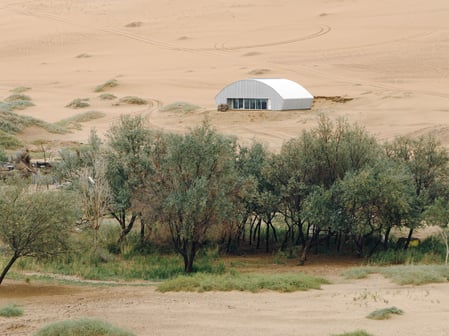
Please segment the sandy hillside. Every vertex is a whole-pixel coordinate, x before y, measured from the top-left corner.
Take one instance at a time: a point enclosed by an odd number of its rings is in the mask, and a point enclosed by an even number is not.
[[[9,95],[9,90],[19,86],[31,87],[28,92],[36,106],[20,112],[53,122],[87,110],[106,112],[106,117],[84,124],[83,130],[66,135],[47,134],[39,129],[29,130],[21,137],[25,140],[50,139],[85,141],[90,128],[95,126],[102,134],[122,113],[145,113],[151,126],[179,132],[197,124],[207,116],[220,131],[238,135],[242,141],[249,141],[255,137],[275,150],[287,139],[314,125],[318,113],[324,113],[332,117],[345,116],[351,121],[360,123],[381,139],[389,139],[400,134],[417,135],[432,132],[449,145],[449,22],[449,2],[445,0],[420,1],[416,0],[369,1],[355,0],[280,1],[266,0],[225,1],[207,0],[186,1],[108,0],[2,0],[0,6],[0,100]],[[283,77],[299,82],[316,96],[345,96],[355,99],[345,104],[318,101],[310,112],[216,112],[214,98],[221,88],[233,81],[250,77]],[[147,106],[114,105],[112,101],[102,101],[92,89],[110,79],[117,79],[119,86],[108,91],[119,97],[131,95],[150,99]],[[189,114],[159,111],[159,107],[180,101],[200,106],[199,110]],[[75,98],[89,98],[91,106],[85,109],[73,109],[64,107]]]

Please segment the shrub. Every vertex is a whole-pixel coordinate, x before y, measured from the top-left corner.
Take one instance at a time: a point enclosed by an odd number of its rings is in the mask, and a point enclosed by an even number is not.
[[[3,149],[1,145],[0,147],[0,162],[7,162],[8,160],[8,156],[4,148]]]
[[[99,94],[99,98],[103,100],[112,100],[118,98],[114,95],[109,93],[104,93],[100,95]]]
[[[169,111],[183,113],[189,113],[194,111],[198,109],[200,107],[199,106],[192,104],[191,104],[184,102],[176,102],[171,104],[163,106],[160,110],[163,111]]]
[[[0,307],[0,316],[5,317],[15,317],[22,316],[23,314],[23,309],[18,306],[14,304],[10,304],[2,307]]]
[[[89,106],[91,105],[87,102],[88,100],[88,98],[84,98],[82,99],[80,98],[76,98],[71,102],[64,107],[77,108],[84,108]]]
[[[128,331],[116,327],[105,321],[94,319],[90,319],[82,318],[84,319],[68,320],[53,323],[42,328],[35,333],[34,336],[134,336],[134,334]]]
[[[20,87],[17,87],[11,90],[10,91],[14,93],[18,94],[22,93],[31,89],[30,87],[18,86]]]
[[[372,336],[372,334],[370,334],[367,332],[363,330],[356,330],[358,331],[349,332],[341,333],[343,334],[333,335],[334,336]]]
[[[145,99],[134,96],[126,96],[121,98],[120,98],[119,102],[122,103],[138,105],[143,105],[149,103]]]
[[[56,125],[64,128],[68,128],[81,129],[81,127],[80,123],[85,122],[86,122],[104,117],[106,114],[102,112],[96,111],[86,111],[88,112],[81,113],[76,115],[69,118],[64,119],[56,123]]]
[[[118,86],[118,81],[115,79],[111,79],[102,84],[95,87],[94,92],[101,92],[108,88],[112,88]]]
[[[393,314],[399,315],[403,315],[403,311],[395,307],[389,307],[391,308],[386,308],[377,310],[370,313],[367,317],[369,319],[377,320],[381,320],[390,319]]]
[[[20,93],[16,93],[16,94],[11,95],[4,100],[7,102],[24,101],[31,101],[31,98],[28,96]]]
[[[303,274],[239,274],[234,272],[221,275],[211,274],[197,273],[193,275],[183,275],[171,280],[169,280],[159,285],[158,290],[162,292],[173,291],[196,291],[200,292],[209,291],[229,291],[234,290],[256,292],[263,290],[272,290],[282,292],[291,292],[301,290],[316,289],[320,289],[321,285],[329,283],[325,279]]]
[[[4,131],[0,129],[0,146],[6,149],[16,149],[22,147],[23,144],[14,136],[5,132]]]

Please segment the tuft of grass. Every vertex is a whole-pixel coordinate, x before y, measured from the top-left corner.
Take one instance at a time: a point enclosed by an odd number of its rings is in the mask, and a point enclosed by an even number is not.
[[[358,330],[351,332],[347,332],[340,334],[332,335],[335,336],[372,336],[372,334],[370,334],[367,332],[363,330]]]
[[[115,79],[111,79],[102,84],[95,87],[94,92],[102,92],[107,89],[116,87],[117,85],[118,87],[118,81]]]
[[[80,123],[86,122],[101,118],[105,116],[106,114],[102,112],[96,111],[86,111],[88,112],[81,113],[76,115],[62,120],[54,124],[56,125],[63,128],[70,129],[81,129],[82,127]]]
[[[30,97],[27,95],[21,93],[17,93],[12,95],[11,95],[6,98],[5,99],[6,102],[23,101],[31,101],[31,97]]]
[[[349,279],[358,279],[365,278],[370,274],[378,273],[383,275],[400,285],[421,285],[431,283],[436,283],[447,282],[449,279],[449,267],[445,265],[397,265],[393,266],[383,267],[379,266],[377,267],[371,266],[352,268],[344,272],[342,275]]]
[[[198,109],[200,107],[199,106],[192,104],[180,101],[181,102],[175,102],[171,104],[163,106],[160,110],[163,111],[172,112],[185,113],[189,113],[194,111]]]
[[[16,149],[22,147],[23,145],[15,136],[4,131],[0,129],[0,145],[2,148],[9,149]]]
[[[9,91],[17,94],[19,94],[25,92],[31,89],[30,87],[18,86],[20,87],[17,87]]]
[[[91,105],[87,102],[88,100],[88,98],[76,98],[71,102],[64,107],[77,108],[83,108],[88,107]]]
[[[281,292],[289,292],[312,289],[320,289],[322,284],[330,283],[325,279],[303,274],[240,274],[236,272],[222,274],[211,274],[197,273],[193,275],[183,275],[168,281],[164,282],[157,287],[160,292],[177,291],[194,291],[198,292],[213,291],[229,291],[236,290],[240,291],[257,292],[264,290],[271,290]]]
[[[139,97],[133,96],[126,96],[119,99],[119,103],[131,104],[136,105],[143,105],[148,103],[147,100],[144,99]]]
[[[50,324],[42,328],[35,333],[34,336],[134,336],[135,334],[120,328],[116,327],[105,321],[94,319],[81,318],[83,319],[67,320]]]
[[[385,276],[391,279],[396,283],[403,285],[421,285],[431,283],[438,283],[447,282],[449,279],[449,266],[445,265],[400,265],[382,268],[381,269],[381,273]]]
[[[367,317],[368,319],[379,320],[383,320],[390,319],[394,313],[396,315],[400,315],[404,314],[402,310],[395,307],[389,307],[391,308],[387,308],[376,310],[370,313]]]
[[[99,95],[99,98],[103,100],[113,100],[117,98],[116,96],[110,93],[104,93]]]
[[[15,317],[22,316],[24,312],[23,309],[18,306],[14,304],[10,304],[0,308],[0,316],[5,317]]]

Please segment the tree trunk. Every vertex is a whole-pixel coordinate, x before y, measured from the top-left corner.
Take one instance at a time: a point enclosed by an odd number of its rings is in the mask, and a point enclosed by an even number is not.
[[[137,217],[137,215],[133,214],[128,225],[126,227],[126,219],[124,219],[124,224],[123,222],[121,233],[119,238],[118,241],[119,244],[122,243],[127,234],[130,232],[133,227],[134,224]]]
[[[193,263],[196,253],[196,244],[194,243],[192,243],[190,247],[186,252],[184,256],[184,263],[185,269],[184,267],[185,273],[192,273],[193,269]]]
[[[0,276],[0,285],[8,272],[12,266],[19,257],[15,253],[8,263],[2,272]]]
[[[383,246],[384,250],[388,250],[389,242],[389,238],[391,230],[391,226],[389,226],[386,230],[384,237],[384,241]]]
[[[142,248],[143,248],[145,241],[145,224],[142,218],[142,215],[140,215],[140,222],[141,226],[140,231],[140,244]]]
[[[414,230],[412,227],[409,232],[409,234],[407,238],[406,245],[405,243],[404,250],[406,250],[407,249],[411,240]]]

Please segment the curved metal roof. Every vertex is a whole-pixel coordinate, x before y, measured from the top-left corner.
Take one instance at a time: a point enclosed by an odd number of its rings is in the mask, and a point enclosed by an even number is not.
[[[269,78],[261,79],[257,78],[255,79],[249,79],[252,80],[258,81],[269,86],[277,92],[282,98],[287,99],[294,99],[299,97],[312,98],[314,97],[303,87],[297,83],[293,81],[287,79],[277,78]]]

